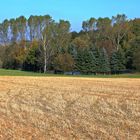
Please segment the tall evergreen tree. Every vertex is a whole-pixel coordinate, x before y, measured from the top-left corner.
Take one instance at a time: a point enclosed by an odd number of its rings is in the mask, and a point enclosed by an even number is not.
[[[91,52],[86,49],[83,51],[78,52],[76,64],[77,71],[78,69],[80,72],[88,74],[89,73],[95,73],[96,71],[96,60],[92,52]]]
[[[112,72],[116,72],[115,73],[122,71],[126,69],[125,64],[125,58],[124,53],[122,49],[118,49],[120,50],[116,51],[112,54],[111,61],[111,68]]]
[[[136,70],[140,72],[140,47],[138,48],[137,48],[133,58],[134,63],[133,61],[133,65],[136,69]]]
[[[105,49],[103,48],[101,49],[100,50],[99,60],[100,64],[99,62],[100,66],[99,65],[100,69],[100,72],[103,73],[109,73],[111,71],[110,68],[110,64],[108,55]]]
[[[101,63],[100,58],[100,53],[99,48],[98,48],[94,46],[91,48],[92,53],[95,58],[96,72],[96,73],[100,73],[100,67]]]

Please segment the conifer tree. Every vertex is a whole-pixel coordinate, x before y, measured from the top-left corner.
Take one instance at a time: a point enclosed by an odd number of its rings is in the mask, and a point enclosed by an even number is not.
[[[118,49],[120,50],[116,51],[112,54],[111,61],[111,68],[112,72],[118,73],[119,72],[123,70],[125,70],[125,58],[124,53],[122,49]]]
[[[77,56],[77,63],[76,64],[77,70],[81,71],[80,72],[88,74],[89,73],[95,73],[96,71],[96,59],[91,51],[88,51],[87,49],[83,51],[80,51]]]
[[[103,48],[101,49],[100,50],[99,60],[100,64],[99,62],[100,66],[100,72],[103,73],[109,73],[110,71],[110,65],[108,55],[105,49]]]

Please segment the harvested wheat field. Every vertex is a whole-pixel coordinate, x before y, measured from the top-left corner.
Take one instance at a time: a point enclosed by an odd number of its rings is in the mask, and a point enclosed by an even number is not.
[[[140,79],[119,79],[85,78],[78,78],[40,77],[0,77],[0,140],[47,140],[51,139],[62,140],[79,140],[83,139],[88,140],[136,140],[140,139]]]

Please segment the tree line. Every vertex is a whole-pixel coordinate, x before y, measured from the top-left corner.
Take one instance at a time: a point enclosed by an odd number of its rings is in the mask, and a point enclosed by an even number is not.
[[[127,71],[140,71],[140,17],[132,20],[128,20],[125,14],[119,15],[119,14],[110,18],[107,17],[103,18],[90,18],[89,20],[83,21],[82,26],[81,32],[71,31],[71,26],[69,21],[61,20],[57,22],[48,15],[42,16],[30,16],[28,19],[23,16],[15,19],[5,20],[0,24],[0,67],[8,69],[16,69],[39,72],[55,71],[66,72],[75,71],[86,74],[102,74],[119,73]]]

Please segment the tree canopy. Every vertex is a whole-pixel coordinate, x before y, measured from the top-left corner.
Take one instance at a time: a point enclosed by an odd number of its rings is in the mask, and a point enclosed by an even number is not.
[[[23,16],[13,19],[15,18],[9,20],[5,19],[0,25],[0,66],[4,68],[13,69],[17,69],[42,72],[46,73],[47,71],[58,70],[65,72],[66,71],[78,71],[85,74],[92,73],[96,74],[101,73],[105,74],[114,73],[118,73],[127,70],[135,70],[139,71],[139,67],[140,63],[139,61],[140,45],[140,17],[133,20],[128,20],[126,15],[122,14],[123,15],[117,15],[110,18],[106,17],[104,18],[100,17],[97,19],[93,17],[87,20],[83,21],[81,32],[71,31],[71,26],[69,21],[61,20],[58,22],[52,19],[52,17],[48,15],[42,16],[35,16],[31,15],[28,19]]]

